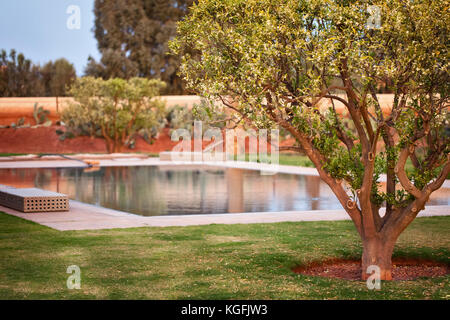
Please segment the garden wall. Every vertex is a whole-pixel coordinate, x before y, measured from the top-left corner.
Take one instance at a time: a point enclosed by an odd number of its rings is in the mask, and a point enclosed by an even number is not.
[[[60,119],[58,112],[64,109],[68,102],[73,101],[73,98],[39,97],[28,97],[24,98],[0,98],[0,125],[9,125],[14,122],[15,124],[20,118],[24,118],[26,123],[33,125],[35,124],[33,116],[34,104],[38,103],[39,106],[43,106],[45,110],[49,110],[50,112],[48,119],[54,122]],[[185,106],[191,109],[194,104],[200,103],[200,97],[192,95],[187,95],[183,96],[164,96],[161,98],[167,101],[167,108],[176,105]],[[379,94],[378,97],[383,110],[387,110],[391,107],[393,100],[393,94]],[[335,105],[338,111],[341,112],[344,110],[344,105],[338,101]],[[321,106],[327,108],[332,105],[328,100],[324,99]]]
[[[59,120],[59,112],[67,106],[68,102],[73,101],[73,99],[69,97],[60,98],[52,97],[33,97],[17,98],[0,98],[0,125],[9,125],[12,123],[16,123],[20,118],[24,118],[26,124],[34,125],[35,123],[33,116],[34,106],[36,102],[46,110],[50,111],[48,118],[50,120],[54,123]],[[168,107],[176,105],[185,106],[192,109],[193,104],[200,103],[200,98],[197,96],[190,95],[192,96],[166,96],[160,97],[166,101]]]

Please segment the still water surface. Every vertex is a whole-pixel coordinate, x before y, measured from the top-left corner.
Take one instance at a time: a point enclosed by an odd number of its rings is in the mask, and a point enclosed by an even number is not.
[[[132,166],[128,167],[104,167],[91,170],[80,168],[48,169],[0,169],[0,183],[17,187],[36,187],[66,194],[72,199],[87,203],[146,216],[193,214],[305,210],[338,209],[342,208],[328,186],[315,176],[285,174],[261,175],[259,171],[238,169],[191,166]],[[448,204],[448,197],[440,200],[432,200],[433,204]]]

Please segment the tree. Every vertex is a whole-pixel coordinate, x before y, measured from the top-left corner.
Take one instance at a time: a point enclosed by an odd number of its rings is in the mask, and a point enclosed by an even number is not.
[[[186,13],[193,0],[171,0],[167,1],[155,0],[118,0],[112,1],[96,0],[94,11],[96,17],[94,31],[102,57],[100,63],[91,58],[85,71],[86,75],[105,78],[118,77],[128,78],[137,76],[160,79],[167,83],[167,93],[178,94],[183,93],[184,89],[180,79],[176,74],[179,63],[178,56],[168,55],[168,40],[175,36],[176,24]]]
[[[76,72],[74,66],[65,59],[61,58],[54,61],[55,62],[50,61],[44,65],[41,69],[42,79],[46,89],[46,96],[56,97],[56,109],[58,113],[59,105],[58,97],[67,95],[67,91],[76,78]]]
[[[63,58],[54,61],[50,61],[41,67],[32,63],[31,59],[26,59],[22,53],[17,54],[13,48],[8,56],[5,50],[2,50],[0,54],[0,95],[6,97],[24,97],[57,96],[66,96],[66,87],[70,85],[76,77],[76,73],[73,65]]]
[[[63,96],[67,96],[67,91],[76,78],[76,72],[74,66],[64,58],[53,61],[48,61],[41,69],[42,78],[46,88],[46,96],[56,96],[54,97]]]
[[[160,89],[164,87],[164,83],[158,80],[151,80],[144,78],[134,78],[127,80],[116,78],[106,80],[90,77],[83,77],[76,80],[70,91],[76,101],[63,110],[61,117],[69,132],[68,136],[82,134],[104,138],[108,152],[120,152],[124,146],[129,146],[138,133],[150,140],[164,124],[164,115],[165,103],[155,98],[159,93]]]
[[[450,171],[449,150],[449,138],[444,129],[449,120],[449,66],[448,55],[449,14],[444,0],[425,0],[413,1],[391,0],[367,1],[335,0],[205,0],[192,7],[189,15],[178,24],[178,36],[171,44],[172,50],[182,56],[181,72],[189,87],[202,96],[219,99],[256,125],[268,121],[289,131],[297,140],[316,167],[321,178],[327,183],[353,221],[362,240],[362,279],[367,278],[366,270],[369,265],[376,265],[381,269],[381,280],[391,280],[391,258],[397,238],[424,207],[432,192],[440,188]],[[381,82],[389,86],[395,96],[390,110],[382,110],[374,88]],[[376,5],[381,14],[380,26],[368,24],[373,19],[367,5]],[[387,175],[386,191],[380,188],[380,176],[384,170]],[[323,111],[319,104],[326,99],[332,102],[333,107]],[[348,113],[348,119],[336,111],[337,105],[344,106]],[[409,158],[415,168],[408,172],[404,166]],[[383,216],[379,210],[384,204],[386,208]]]
[[[90,76],[96,77],[100,77],[104,79],[115,78],[119,78],[128,79],[137,75],[138,73],[138,68],[135,62],[128,59],[123,52],[112,50],[114,49],[103,49],[102,52],[102,57],[100,62],[97,62],[93,57],[89,56],[88,59],[88,63],[85,69],[85,75]]]
[[[41,81],[40,68],[34,64],[21,53],[18,54],[13,48],[8,56],[5,50],[2,50],[0,54],[0,96],[6,97],[44,96],[45,88]]]

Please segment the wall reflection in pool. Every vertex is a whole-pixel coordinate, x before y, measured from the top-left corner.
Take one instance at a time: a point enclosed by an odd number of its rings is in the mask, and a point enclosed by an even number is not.
[[[78,168],[50,169],[0,169],[0,183],[17,187],[37,187],[47,190],[65,193],[72,199],[109,208],[147,216],[168,215],[224,213],[278,211],[338,209],[342,207],[326,184],[320,181],[319,177],[287,174],[261,175],[259,171],[213,167],[187,166],[132,166],[128,167],[105,167],[89,170]],[[434,200],[435,204],[447,204],[448,198],[441,201]]]

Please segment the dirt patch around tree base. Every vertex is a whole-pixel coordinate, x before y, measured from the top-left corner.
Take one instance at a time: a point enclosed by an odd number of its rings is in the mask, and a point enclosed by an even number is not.
[[[320,262],[316,262],[303,266],[292,268],[295,273],[306,275],[349,280],[361,280],[362,269],[360,260],[354,260],[332,259]],[[393,259],[393,263],[392,274],[393,280],[413,280],[419,278],[428,277],[426,278],[444,276],[450,273],[449,265],[439,262],[427,260],[413,259]]]

